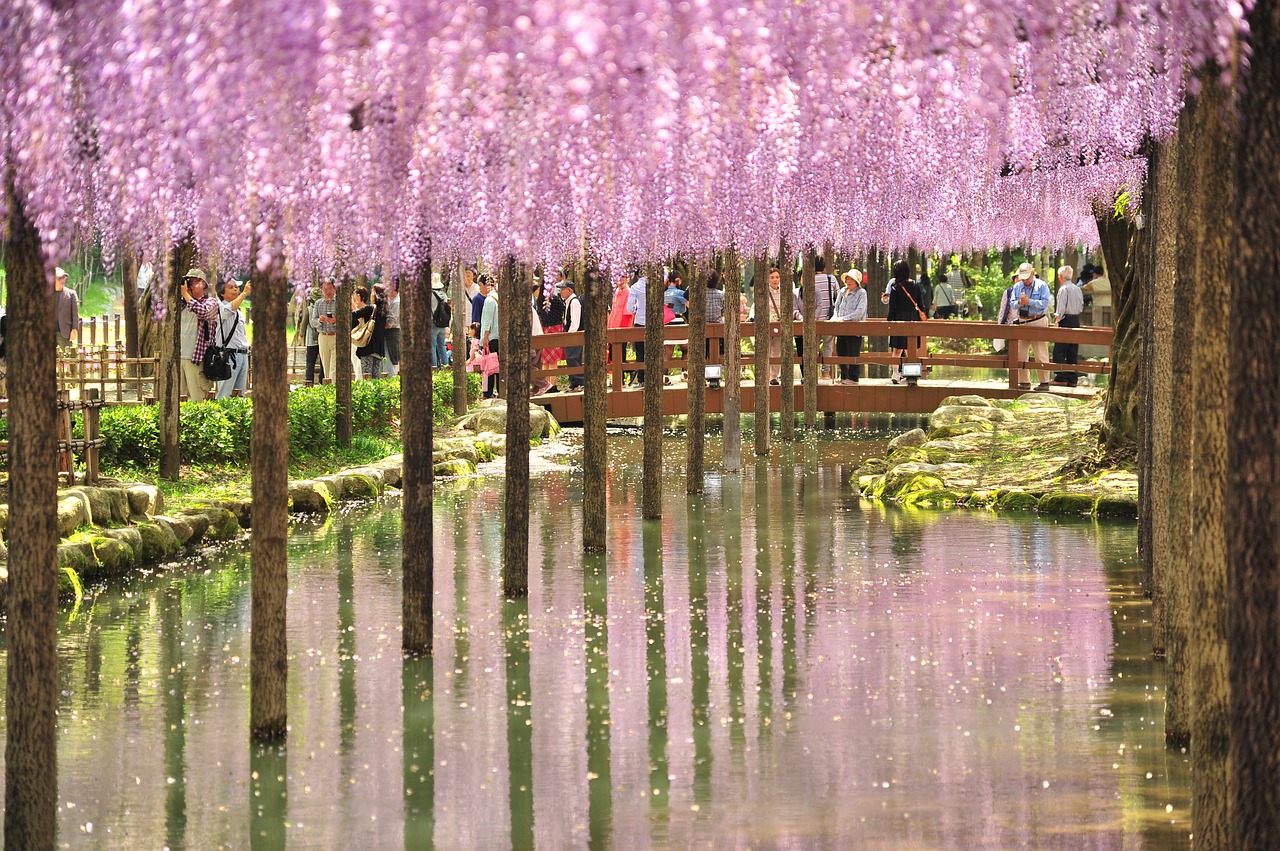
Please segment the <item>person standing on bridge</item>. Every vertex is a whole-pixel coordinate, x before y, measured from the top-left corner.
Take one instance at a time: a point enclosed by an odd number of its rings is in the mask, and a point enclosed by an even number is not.
[[[1080,315],[1084,308],[1082,290],[1073,280],[1074,269],[1066,264],[1058,269],[1057,325],[1061,328],[1080,328]],[[1054,343],[1053,352],[1053,362],[1072,365],[1078,362],[1079,343]],[[1078,381],[1078,373],[1061,371],[1054,374],[1053,385],[1075,387]]]
[[[833,321],[865,321],[867,314],[867,300],[866,291],[861,286],[863,278],[862,273],[853,267],[841,275],[845,286],[838,295],[835,302]],[[836,353],[839,358],[855,358],[861,355],[863,339],[861,335],[842,335],[836,337]],[[860,364],[839,364],[840,384],[858,384],[861,370]]]
[[[626,305],[626,311],[632,315],[632,323],[634,327],[645,328],[646,320],[645,308],[646,302],[646,278],[637,271],[635,280],[629,288]],[[633,372],[633,387],[643,387],[646,378],[643,366],[645,358],[645,345],[642,338],[634,342],[635,361],[639,363],[642,368]]]
[[[576,296],[576,287],[574,282],[566,277],[560,283],[560,297],[564,304],[565,329],[567,333],[583,332],[581,300]],[[566,346],[564,350],[566,364],[570,367],[581,367],[583,363],[583,345]],[[581,391],[585,385],[585,375],[581,373],[569,375],[569,392]]]
[[[1049,321],[1047,316],[1050,294],[1047,283],[1035,276],[1034,267],[1025,261],[1018,268],[1013,289],[1013,306],[1017,312],[1017,317],[1012,324],[1048,327]],[[1048,341],[1033,341],[1030,346],[1037,362],[1049,362]],[[1018,389],[1030,390],[1031,386],[1028,380],[1028,370],[1016,370]],[[1038,369],[1030,370],[1037,382],[1036,391],[1047,391],[1050,385],[1041,378],[1047,377]],[[1027,343],[1015,340],[1015,360],[1021,361],[1025,355]]]

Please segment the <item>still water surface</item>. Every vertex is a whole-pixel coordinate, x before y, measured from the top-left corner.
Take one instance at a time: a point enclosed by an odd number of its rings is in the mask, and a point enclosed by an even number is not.
[[[1187,757],[1163,748],[1163,669],[1150,661],[1149,605],[1137,590],[1133,526],[894,509],[859,500],[847,481],[866,447],[829,441],[731,477],[711,473],[706,497],[685,501],[679,475],[668,476],[667,514],[659,524],[639,521],[641,469],[624,445],[610,479],[610,551],[604,559],[579,557],[581,478],[569,472],[544,472],[533,485],[531,594],[526,602],[500,599],[501,479],[442,487],[437,498],[436,656],[407,662],[399,654],[399,509],[394,499],[296,529],[290,541],[290,736],[286,750],[248,746],[249,564],[239,550],[101,594],[60,629],[60,842],[75,847],[524,848],[1176,848],[1188,845]]]

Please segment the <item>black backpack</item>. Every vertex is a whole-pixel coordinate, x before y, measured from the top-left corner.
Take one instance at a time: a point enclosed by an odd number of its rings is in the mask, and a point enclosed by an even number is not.
[[[452,309],[445,299],[440,296],[434,289],[432,294],[435,301],[432,314],[432,320],[435,328],[448,328],[452,319]]]

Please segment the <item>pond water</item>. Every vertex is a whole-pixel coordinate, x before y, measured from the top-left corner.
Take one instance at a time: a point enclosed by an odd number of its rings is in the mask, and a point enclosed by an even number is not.
[[[579,557],[581,477],[565,471],[542,473],[532,486],[531,596],[516,603],[500,599],[501,478],[443,486],[437,496],[436,654],[433,660],[403,660],[399,651],[399,509],[394,498],[295,529],[291,539],[289,737],[286,749],[250,747],[247,736],[250,578],[247,553],[235,549],[101,594],[60,627],[59,842],[73,847],[538,848],[1167,848],[1188,846],[1188,758],[1163,747],[1163,668],[1150,661],[1150,608],[1137,589],[1134,527],[957,512],[905,511],[860,500],[847,481],[868,446],[839,439],[789,451],[733,477],[710,473],[706,497],[685,501],[680,475],[669,475],[665,518],[642,524],[637,440],[622,434],[611,439],[610,552],[606,558]]]

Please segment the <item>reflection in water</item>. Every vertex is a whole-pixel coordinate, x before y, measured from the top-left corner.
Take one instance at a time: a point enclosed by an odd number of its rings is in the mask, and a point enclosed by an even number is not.
[[[576,555],[580,498],[575,477],[548,473],[533,484],[533,504],[544,507],[530,560],[539,570],[526,601],[505,603],[500,597],[500,486],[478,479],[438,489],[437,657],[405,661],[399,651],[399,518],[393,502],[294,529],[291,542],[289,749],[250,748],[247,732],[249,573],[246,556],[234,552],[103,594],[60,629],[59,838],[67,844],[104,847],[633,848],[657,847],[1176,848],[1188,845],[1187,757],[1163,748],[1163,667],[1150,659],[1150,608],[1138,590],[1133,526],[907,510],[864,503],[841,482],[849,470],[821,445],[816,471],[761,465],[710,482],[705,497],[671,505],[662,522],[641,522],[636,467],[618,462],[612,476],[609,553],[589,560]]]

